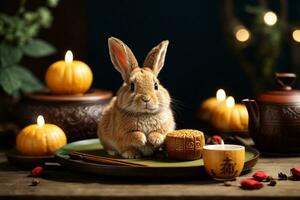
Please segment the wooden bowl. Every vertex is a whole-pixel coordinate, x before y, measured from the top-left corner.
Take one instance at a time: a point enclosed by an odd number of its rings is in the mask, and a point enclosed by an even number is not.
[[[7,158],[8,162],[18,167],[22,168],[31,169],[34,167],[38,166],[42,166],[47,162],[56,162],[54,155],[38,156],[27,156],[23,155],[15,148],[10,150],[5,153]]]
[[[52,123],[62,128],[65,132],[68,138],[68,142],[83,139],[96,137],[97,125],[100,119],[103,109],[109,102],[112,96],[112,92],[103,90],[91,90],[86,93],[79,95],[56,95],[49,92],[38,92],[25,95],[16,107],[15,112],[16,120],[19,126],[22,128],[30,124],[36,123],[37,117],[39,115],[43,115],[46,123]]]

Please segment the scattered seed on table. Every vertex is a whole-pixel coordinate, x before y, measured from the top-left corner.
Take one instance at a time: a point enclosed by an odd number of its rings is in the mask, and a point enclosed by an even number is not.
[[[275,179],[271,176],[266,177],[268,178],[262,180],[262,182],[269,182]]]
[[[31,186],[37,186],[40,182],[38,179],[32,179]]]
[[[274,180],[271,180],[269,184],[269,186],[274,186],[278,183]]]
[[[281,172],[277,174],[279,175],[278,176],[279,180],[287,180],[288,179],[287,175]]]
[[[224,181],[224,186],[228,186],[226,187],[231,186],[231,183],[228,181]]]

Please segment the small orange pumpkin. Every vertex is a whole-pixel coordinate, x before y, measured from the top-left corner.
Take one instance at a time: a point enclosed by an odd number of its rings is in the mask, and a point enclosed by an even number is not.
[[[92,83],[93,79],[93,75],[91,70],[88,65],[80,61],[74,60],[73,62],[73,56],[71,52],[72,51],[68,51],[65,57],[65,61],[59,61],[52,64],[48,69],[46,73],[46,78],[45,76],[47,86],[52,93],[59,94],[82,94],[86,92],[90,87]]]
[[[223,89],[219,89],[216,93],[216,97],[213,97],[209,98],[202,102],[200,108],[198,112],[198,118],[201,120],[206,121],[210,121],[211,119],[212,114],[214,111],[216,109],[221,105],[225,103],[226,95],[225,91]]]
[[[215,109],[212,115],[212,125],[216,128],[223,131],[243,131],[247,130],[248,126],[248,113],[246,108],[245,105],[241,104],[236,104],[234,103],[234,99],[232,97],[228,97],[226,101],[226,104],[224,104]]]
[[[210,121],[211,119],[211,117],[214,111],[215,110],[225,102],[221,102],[219,101],[214,97],[212,97],[206,100],[202,103],[198,112],[198,118],[201,120],[206,121]]]
[[[39,115],[38,121],[41,120],[40,124],[33,124],[28,126],[21,130],[17,137],[16,142],[16,147],[19,152],[24,155],[33,156],[39,156],[50,155],[54,153],[58,149],[67,143],[67,139],[65,134],[62,129],[55,125],[51,124],[43,124],[43,120]]]

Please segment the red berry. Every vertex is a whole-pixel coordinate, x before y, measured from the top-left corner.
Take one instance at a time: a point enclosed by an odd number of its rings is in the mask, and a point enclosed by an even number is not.
[[[42,175],[43,171],[44,171],[43,167],[39,166],[35,167],[33,170],[32,168],[31,174],[32,176],[37,177],[41,175]]]
[[[292,168],[291,171],[292,174],[294,179],[298,180],[299,178],[300,180],[300,167],[296,167],[298,168]]]
[[[245,189],[259,189],[263,187],[263,184],[260,182],[253,179],[243,179],[245,180],[241,180],[240,183],[242,188]]]
[[[212,142],[215,144],[221,144],[223,140],[222,141],[222,137],[218,135],[214,135],[213,137],[212,135]]]
[[[261,182],[262,181],[268,178],[268,174],[266,172],[262,171],[257,171],[253,174],[253,178],[256,180]]]

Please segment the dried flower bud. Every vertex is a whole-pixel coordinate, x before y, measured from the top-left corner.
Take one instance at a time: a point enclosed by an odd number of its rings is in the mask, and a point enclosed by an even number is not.
[[[223,140],[222,141],[222,137],[218,135],[214,135],[213,137],[212,135],[212,142],[215,144],[221,144]]]
[[[39,166],[35,167],[33,170],[32,168],[31,174],[34,178],[35,177],[41,176],[44,170],[43,167]]]
[[[296,180],[300,180],[300,167],[296,168],[293,168],[290,170],[293,176],[293,179]]]
[[[245,180],[241,180],[240,185],[241,183],[241,188],[246,189],[259,189],[263,187],[263,184],[260,182],[253,179],[243,179]]]
[[[256,180],[261,182],[262,181],[266,182],[266,179],[269,177],[267,173],[263,171],[257,171],[253,174],[253,178]]]

